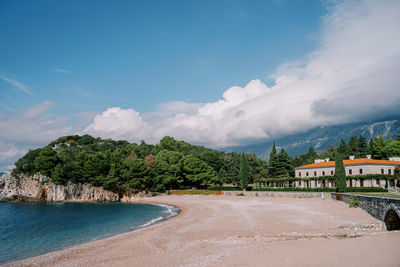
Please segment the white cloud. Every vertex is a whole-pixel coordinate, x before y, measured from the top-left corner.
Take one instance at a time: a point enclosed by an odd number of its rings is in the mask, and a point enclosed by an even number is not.
[[[30,90],[27,86],[20,82],[14,79],[12,79],[3,75],[0,75],[0,79],[10,84],[16,88],[20,91],[30,96],[32,95],[31,91]]]
[[[56,68],[51,69],[56,72],[68,74],[71,74],[72,72],[68,70],[64,69]]]
[[[139,113],[132,109],[110,108],[101,114],[96,116],[93,123],[84,129],[83,133],[87,132],[92,133],[98,133],[98,135],[105,137],[110,137],[116,139],[126,139],[126,136],[129,136],[135,140],[139,140],[146,139],[149,129],[148,124],[143,121]]]
[[[7,144],[1,141],[0,142],[0,161],[5,161],[19,157],[25,154],[27,151],[28,150],[24,149],[19,148],[13,144]]]
[[[47,101],[44,103],[24,109],[16,113],[10,114],[0,114],[0,138],[1,141],[9,143],[25,143],[40,144],[51,141],[53,139],[66,134],[71,133],[71,127],[67,125],[67,118],[57,118],[51,115],[48,111],[54,104]]]
[[[192,142],[217,147],[240,144],[254,140],[303,131],[319,125],[329,125],[376,118],[388,115],[400,115],[400,78],[399,74],[400,68],[400,1],[378,1],[366,0],[364,1],[344,1],[333,7],[328,15],[324,17],[319,49],[310,54],[306,61],[283,63],[271,77],[276,81],[273,87],[269,88],[259,80],[250,81],[245,87],[232,86],[223,94],[222,99],[212,103],[194,104],[179,102],[166,104],[166,111],[161,107],[159,111],[142,115],[131,109],[126,110],[118,108],[109,109],[97,116],[93,123],[84,130],[95,135],[123,138],[133,141],[143,139],[150,142],[157,142],[160,137],[167,135]]]

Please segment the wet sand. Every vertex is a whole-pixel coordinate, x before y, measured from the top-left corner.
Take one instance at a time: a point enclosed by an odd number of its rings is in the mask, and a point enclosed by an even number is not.
[[[164,196],[145,199],[141,202],[169,204],[176,206],[182,210],[179,215],[166,221],[142,229],[17,262],[7,264],[11,266],[400,266],[400,232],[388,232],[381,229],[382,223],[358,208],[349,208],[346,203],[331,200],[311,199],[211,196]]]

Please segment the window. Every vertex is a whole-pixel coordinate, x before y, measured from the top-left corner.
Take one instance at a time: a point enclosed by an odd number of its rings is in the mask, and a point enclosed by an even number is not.
[[[301,172],[298,173],[299,177],[301,177]]]
[[[376,185],[379,185],[380,184],[379,179],[376,179]]]
[[[309,175],[309,173],[307,171],[306,174],[307,178]]]
[[[363,169],[359,169],[359,173],[362,174],[363,174]]]
[[[317,176],[317,172],[315,170],[314,172],[314,176]]]
[[[352,169],[349,169],[349,175],[352,175]]]
[[[334,175],[334,171],[332,169],[331,171],[331,175]]]
[[[384,174],[384,169],[381,169],[381,174]]]
[[[388,173],[390,176],[391,172],[391,169],[388,169]]]
[[[325,171],[323,171],[322,174],[322,176],[325,176]]]

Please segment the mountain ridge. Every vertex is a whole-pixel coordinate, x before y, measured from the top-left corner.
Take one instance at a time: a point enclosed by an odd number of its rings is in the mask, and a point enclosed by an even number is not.
[[[359,123],[349,123],[331,126],[320,126],[304,132],[286,136],[263,142],[256,144],[241,146],[220,148],[220,150],[227,152],[236,152],[255,153],[259,158],[268,159],[271,148],[274,140],[278,148],[284,148],[288,154],[294,157],[307,152],[310,146],[313,146],[316,151],[320,153],[329,148],[331,144],[338,145],[342,137],[347,143],[351,136],[357,136],[362,135],[368,140],[372,137],[381,134],[386,138],[391,138],[395,139],[396,135],[400,133],[400,117],[398,118],[392,118],[384,120],[357,122]]]

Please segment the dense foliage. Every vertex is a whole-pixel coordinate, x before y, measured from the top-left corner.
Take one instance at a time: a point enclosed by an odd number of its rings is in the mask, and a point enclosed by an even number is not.
[[[164,137],[158,145],[149,145],[142,141],[140,144],[133,144],[126,141],[116,141],[108,139],[95,138],[89,135],[79,136],[78,135],[62,137],[42,148],[30,151],[23,157],[17,161],[13,174],[23,173],[28,175],[32,175],[39,172],[50,177],[55,184],[65,184],[70,181],[74,183],[89,183],[95,186],[100,186],[115,192],[138,191],[144,190],[157,191],[182,188],[200,188],[210,185],[219,185],[225,183],[232,183],[236,185],[253,182],[254,178],[266,175],[268,166],[266,162],[256,157],[252,154],[225,153],[200,146],[194,146],[188,143],[176,140],[168,136]],[[241,161],[246,163],[241,172],[247,180],[239,178]]]
[[[372,158],[379,159],[386,159],[393,156],[400,156],[400,134],[395,141],[391,139],[386,140],[382,135],[376,137],[367,142],[363,136],[351,137],[348,143],[342,140],[338,146],[333,145],[327,150],[319,154],[312,147],[305,153],[294,158],[290,157],[283,148],[278,149],[274,143],[267,162],[255,156],[255,154],[226,153],[176,140],[168,136],[161,139],[159,144],[153,145],[147,144],[143,141],[139,144],[130,143],[126,141],[116,141],[109,139],[95,138],[89,135],[80,136],[79,135],[61,137],[44,147],[30,151],[15,163],[16,167],[12,174],[22,173],[32,175],[39,172],[50,177],[55,184],[65,184],[70,181],[74,183],[87,183],[117,192],[149,190],[150,191],[163,191],[171,189],[202,188],[212,185],[231,184],[236,187],[246,188],[249,183],[293,179],[295,167],[312,163],[318,158],[328,158],[334,161],[337,151],[346,159],[350,154],[356,157],[364,157],[368,154],[372,154]],[[400,177],[398,169],[395,174]]]

